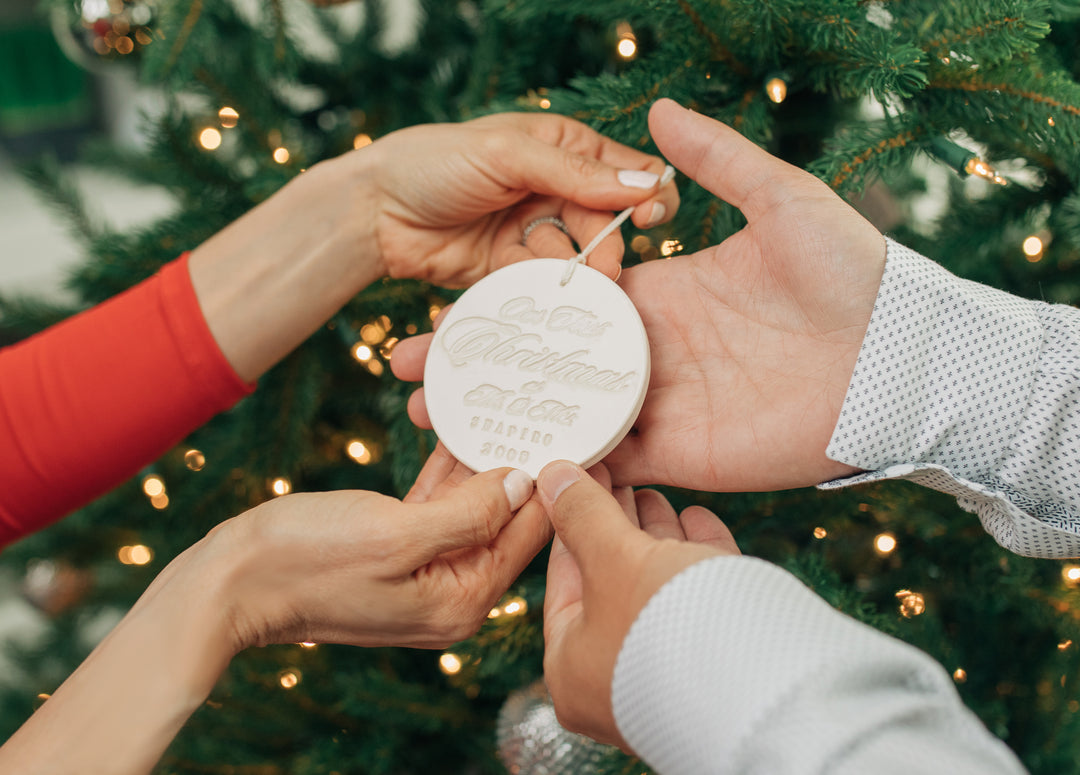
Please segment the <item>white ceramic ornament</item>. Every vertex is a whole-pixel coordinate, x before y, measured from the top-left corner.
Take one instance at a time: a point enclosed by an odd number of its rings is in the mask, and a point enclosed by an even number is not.
[[[644,327],[632,302],[615,282],[586,265],[578,265],[566,285],[561,283],[569,265],[562,259],[535,259],[512,264],[485,277],[465,292],[444,317],[427,356],[424,379],[428,412],[436,434],[456,458],[476,472],[507,466],[523,469],[535,478],[547,462],[565,458],[586,467],[604,458],[630,430],[644,401],[650,373],[649,345]]]

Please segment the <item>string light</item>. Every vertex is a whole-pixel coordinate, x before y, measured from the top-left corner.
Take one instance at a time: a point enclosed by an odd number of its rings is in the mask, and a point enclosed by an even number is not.
[[[372,144],[373,140],[368,134],[360,133],[354,137],[353,145],[354,149],[358,150]]]
[[[1038,262],[1042,258],[1044,250],[1044,244],[1042,239],[1036,235],[1030,235],[1022,242],[1022,249],[1028,261],[1033,263]]]
[[[285,477],[277,477],[272,480],[270,486],[272,493],[276,496],[283,496],[289,494],[292,489],[291,481]]]
[[[1051,117],[1048,117],[1047,122],[1050,127],[1054,127],[1056,124],[1055,120],[1053,116],[1049,116]]]
[[[441,671],[447,675],[455,675],[459,673],[463,666],[462,660],[457,655],[450,652],[445,652],[439,658],[439,666]]]
[[[304,649],[315,649],[318,644],[314,642],[306,641],[304,642],[299,642],[297,645]]]
[[[126,545],[119,548],[117,554],[118,560],[125,565],[134,565],[141,566],[149,564],[153,558],[153,551],[147,546],[140,544],[134,545]]]
[[[925,599],[922,594],[906,589],[901,589],[894,596],[900,600],[899,611],[904,618],[911,618],[920,615],[925,612],[926,606]]]
[[[437,316],[438,316],[443,307],[437,304],[432,304],[429,308],[429,317],[433,322]]]
[[[284,146],[280,146],[274,149],[272,156],[275,162],[282,165],[287,164],[291,157],[290,152]]]
[[[995,169],[988,163],[978,158],[973,158],[964,164],[964,171],[971,175],[985,179],[997,185],[1005,186],[1008,182],[1006,179],[999,175]]]
[[[814,538],[819,540],[823,539],[827,537],[827,530],[823,527],[819,526],[814,528],[813,533]]]
[[[512,597],[502,607],[503,613],[509,616],[520,616],[526,614],[528,609],[527,603],[522,597]]]
[[[1071,639],[1067,639],[1061,642],[1057,645],[1058,651],[1063,651],[1067,649],[1072,645],[1073,641]]]
[[[965,683],[967,679],[967,672],[962,667],[958,667],[953,671],[952,676],[955,682],[960,683]]]
[[[239,118],[239,114],[234,108],[227,106],[220,108],[218,114],[219,120],[223,128],[233,128],[237,125]]]
[[[502,609],[498,607],[493,607],[489,612],[487,616],[488,619],[496,619],[502,615]]]
[[[896,549],[897,543],[895,536],[890,533],[886,532],[877,535],[874,540],[874,550],[880,556],[886,556],[890,554]]]
[[[538,104],[541,109],[546,110],[550,109],[552,104],[549,98],[543,97],[539,100]]]
[[[215,150],[221,145],[222,139],[221,133],[216,128],[208,127],[202,130],[198,139],[200,145],[207,150]]]
[[[287,690],[295,688],[301,681],[302,675],[299,670],[291,669],[287,669],[278,674],[278,681],[281,687]]]
[[[786,99],[788,92],[788,85],[785,79],[779,76],[773,76],[765,83],[765,91],[768,97],[773,103],[778,104],[783,103]]]
[[[184,461],[185,465],[189,470],[196,471],[200,471],[205,467],[206,461],[205,455],[200,450],[192,448],[187,451],[184,456]]]
[[[619,22],[616,27],[616,31],[618,36],[618,42],[616,48],[618,55],[625,60],[631,60],[636,56],[638,48],[636,36],[630,26],[627,22]]]
[[[1080,566],[1076,565],[1068,565],[1062,568],[1062,576],[1063,580],[1067,586],[1074,587],[1080,584]]]
[[[378,344],[384,340],[386,336],[386,331],[380,322],[372,322],[362,326],[360,330],[360,337],[366,343],[373,346]]]
[[[147,496],[152,498],[165,493],[165,485],[163,480],[158,474],[149,474],[142,480],[142,487],[143,491]]]
[[[406,324],[405,330],[406,334],[410,335],[415,335],[418,331],[418,327],[412,323]]]
[[[365,465],[372,461],[372,452],[364,442],[358,439],[353,439],[347,445],[346,450],[348,455],[358,464]]]
[[[670,239],[662,241],[660,248],[660,253],[663,257],[668,258],[683,250],[683,245],[678,239]]]
[[[1007,185],[1008,181],[996,172],[993,166],[980,158],[973,152],[949,140],[943,136],[937,136],[932,139],[927,148],[928,152],[953,168],[962,176],[970,175],[982,178],[998,185]]]
[[[352,354],[355,360],[359,362],[365,362],[371,359],[373,355],[373,352],[370,347],[359,341],[352,349]]]

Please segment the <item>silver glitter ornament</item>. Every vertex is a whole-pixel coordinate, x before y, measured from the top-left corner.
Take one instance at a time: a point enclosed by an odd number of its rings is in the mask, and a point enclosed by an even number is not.
[[[500,759],[511,775],[589,775],[598,771],[597,765],[617,749],[566,730],[559,724],[549,695],[542,679],[531,685],[510,694],[500,712],[497,723],[497,750]]]

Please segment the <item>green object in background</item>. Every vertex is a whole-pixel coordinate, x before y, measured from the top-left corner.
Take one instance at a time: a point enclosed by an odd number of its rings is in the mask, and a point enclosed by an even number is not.
[[[92,118],[93,102],[86,73],[64,55],[48,27],[21,26],[8,29],[0,29],[0,135],[15,136],[82,125]]]

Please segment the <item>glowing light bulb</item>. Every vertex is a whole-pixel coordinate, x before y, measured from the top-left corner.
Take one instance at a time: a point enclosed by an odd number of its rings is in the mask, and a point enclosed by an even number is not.
[[[429,317],[433,322],[442,310],[442,306],[434,304],[429,307]]]
[[[505,614],[509,616],[517,616],[525,614],[527,611],[527,603],[522,597],[514,597],[509,600],[503,605],[502,609]]]
[[[1047,122],[1049,126],[1054,127],[1056,124],[1055,120],[1053,116],[1049,116],[1051,117],[1048,117]]]
[[[637,52],[637,47],[636,40],[631,37],[625,37],[620,39],[617,45],[617,51],[620,57],[628,60],[634,58]]]
[[[275,162],[282,165],[288,163],[291,157],[290,152],[284,146],[280,146],[274,149],[272,156]]]
[[[541,109],[546,110],[550,109],[552,104],[549,98],[544,97],[540,99],[538,104]]]
[[[372,144],[373,140],[368,134],[360,133],[354,137],[353,145],[354,149],[358,150]]]
[[[170,502],[169,496],[165,493],[164,493],[150,497],[151,506],[157,510],[163,510],[167,508]]]
[[[971,157],[964,166],[964,171],[969,174],[985,179],[995,184],[1005,186],[1009,182],[997,173],[997,171],[988,163],[976,157]]]
[[[355,360],[361,362],[365,362],[371,359],[373,353],[370,347],[362,343],[357,343],[352,350],[352,354]]]
[[[813,534],[814,538],[819,539],[823,539],[827,537],[827,530],[823,527],[819,526],[814,528]]]
[[[662,241],[660,248],[660,254],[665,257],[670,257],[676,253],[683,251],[683,244],[678,239],[670,239]]]
[[[493,607],[489,612],[487,616],[488,619],[496,619],[502,615],[502,610],[497,607]]]
[[[298,644],[301,648],[308,649],[313,649],[317,647],[317,643],[308,641],[303,642],[299,642]]]
[[[1076,586],[1080,581],[1080,566],[1076,565],[1067,565],[1062,570],[1062,576],[1065,583],[1070,586]]]
[[[905,618],[911,618],[920,615],[925,612],[926,606],[925,598],[922,594],[905,589],[901,589],[894,596],[900,600],[899,611]]]
[[[278,681],[281,687],[287,690],[295,688],[299,683],[301,679],[301,674],[298,670],[290,669],[281,672],[278,677]]]
[[[785,80],[779,77],[773,77],[766,83],[765,88],[766,93],[770,100],[777,104],[784,102],[787,96],[788,86]]]
[[[1039,261],[1042,257],[1044,249],[1044,242],[1036,235],[1030,235],[1022,242],[1022,249],[1028,261],[1034,263]]]
[[[874,546],[875,552],[882,556],[886,556],[892,553],[898,544],[894,535],[886,532],[876,536],[874,540]]]
[[[200,471],[205,467],[206,461],[205,455],[199,449],[188,449],[184,456],[184,461],[187,468],[193,471]]]
[[[281,496],[289,494],[291,492],[292,486],[290,480],[285,477],[278,477],[272,480],[270,487],[271,490],[275,496]]]
[[[367,344],[373,346],[378,344],[384,340],[386,336],[386,332],[383,326],[379,322],[365,324],[361,327],[360,334],[361,339]]]
[[[207,150],[214,150],[221,146],[222,139],[222,135],[216,128],[209,127],[202,130],[198,139],[200,145]]]
[[[145,477],[142,482],[142,487],[143,491],[147,496],[152,498],[164,494],[166,489],[163,479],[156,474],[150,474]]]
[[[967,679],[967,674],[965,669],[959,667],[954,670],[952,675],[953,679],[958,683],[964,683]]]
[[[239,118],[239,114],[234,108],[227,106],[220,108],[218,114],[219,120],[223,128],[232,128],[236,126]]]
[[[372,458],[371,450],[359,439],[354,439],[348,443],[346,450],[348,455],[358,464],[365,465],[371,462]]]
[[[131,564],[140,566],[148,564],[153,558],[153,553],[151,549],[144,545],[138,544],[130,547],[130,551],[129,555]]]
[[[1067,639],[1061,642],[1057,646],[1058,650],[1063,651],[1067,649],[1072,645],[1073,641],[1071,639]]]
[[[441,671],[447,675],[456,675],[461,671],[463,664],[461,659],[456,655],[450,652],[445,652],[439,658],[439,666]]]

